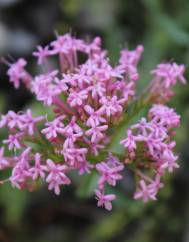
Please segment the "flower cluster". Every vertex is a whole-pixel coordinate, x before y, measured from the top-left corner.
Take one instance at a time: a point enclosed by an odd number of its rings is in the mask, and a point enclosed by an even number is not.
[[[144,202],[148,201],[149,199],[156,200],[156,195],[158,191],[163,185],[161,182],[160,178],[165,174],[166,170],[171,172],[180,166],[176,163],[178,156],[174,155],[173,150],[176,144],[172,139],[173,135],[172,130],[178,126],[180,122],[180,118],[172,109],[160,104],[156,104],[149,110],[148,121],[146,118],[142,118],[137,124],[131,126],[127,131],[127,138],[120,142],[127,150],[126,163],[130,163],[135,162],[136,166],[141,167],[145,170],[150,170],[152,178],[141,173],[139,169],[138,176],[140,179],[138,191],[134,195],[135,199],[139,199],[142,198]]]
[[[141,97],[136,95],[136,85],[139,78],[137,66],[144,48],[140,44],[133,52],[126,49],[121,51],[119,61],[116,66],[112,66],[108,58],[107,53],[101,46],[101,39],[97,36],[91,43],[72,37],[69,33],[61,36],[44,48],[39,45],[33,54],[37,59],[38,65],[42,67],[42,73],[36,76],[29,74],[25,68],[27,62],[23,59],[19,59],[16,63],[10,64],[7,74],[16,88],[24,84],[35,96],[45,106],[53,111],[54,115],[50,120],[46,114],[35,117],[30,109],[24,112],[17,112],[11,111],[1,116],[0,127],[8,129],[8,137],[2,141],[3,146],[0,150],[0,170],[11,169],[11,176],[5,181],[10,181],[13,187],[20,189],[26,188],[32,190],[39,179],[48,183],[48,190],[54,190],[55,194],[60,194],[60,187],[71,183],[71,171],[75,170],[80,175],[97,171],[99,177],[95,191],[98,206],[103,206],[108,210],[112,209],[112,201],[116,198],[115,194],[106,194],[106,186],[116,186],[117,182],[123,178],[123,171],[125,167],[133,170],[138,178],[138,188],[133,198],[146,200],[156,199],[157,191],[162,187],[161,178],[167,170],[171,172],[179,166],[176,162],[178,157],[172,152],[175,145],[173,139],[174,133],[173,129],[179,125],[180,118],[173,109],[163,105],[173,94],[171,88],[177,81],[186,82],[183,76],[184,66],[174,63],[160,64],[152,73],[154,77],[145,94],[145,100]],[[127,129],[127,137],[119,142],[126,148],[123,154],[112,152],[109,147],[117,130],[123,125],[127,125],[133,114],[130,107],[138,102],[144,104],[140,107],[144,109],[147,105],[154,104],[149,111],[147,118],[143,117],[139,122]],[[59,68],[54,63],[54,56],[59,59]],[[85,57],[85,62],[81,60]]]

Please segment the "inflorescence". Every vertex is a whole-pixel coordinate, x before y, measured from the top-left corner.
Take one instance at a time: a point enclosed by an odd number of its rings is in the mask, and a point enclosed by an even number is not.
[[[101,48],[101,39],[97,36],[91,43],[72,37],[69,33],[59,37],[44,48],[39,45],[33,54],[37,59],[38,65],[42,67],[42,73],[33,77],[25,68],[27,63],[22,57],[15,63],[9,63],[8,75],[15,88],[19,88],[21,83],[25,85],[43,105],[52,110],[54,114],[53,119],[49,120],[46,114],[34,117],[30,109],[16,113],[12,110],[1,116],[0,127],[8,130],[8,137],[2,141],[3,146],[0,150],[0,170],[10,169],[11,173],[10,177],[1,182],[9,181],[13,187],[20,189],[26,188],[32,190],[37,182],[42,181],[48,183],[48,190],[54,190],[55,194],[59,195],[61,186],[71,184],[70,173],[76,170],[80,176],[87,173],[97,172],[99,176],[97,187],[94,192],[98,201],[98,206],[103,206],[108,210],[112,209],[112,201],[117,197],[113,194],[106,194],[107,186],[116,186],[117,182],[123,178],[123,171],[126,167],[134,172],[136,179],[136,191],[134,195],[134,199],[141,199],[145,202],[149,200],[156,200],[157,191],[163,187],[162,178],[166,172],[170,172],[179,167],[177,163],[178,156],[172,152],[176,144],[173,139],[175,134],[174,129],[180,125],[180,116],[171,108],[164,105],[174,94],[172,88],[178,81],[185,83],[183,75],[185,69],[184,65],[178,65],[174,63],[164,63],[159,65],[151,73],[153,77],[151,82],[141,95],[136,95],[136,85],[139,78],[137,66],[144,48],[140,45],[134,50],[123,49],[120,54],[119,62],[116,66],[112,66],[107,56],[107,51]],[[124,152],[120,153],[113,152],[110,148],[117,132],[127,124],[126,137],[120,141],[120,146],[124,146]],[[136,113],[135,107],[142,109],[150,107],[147,116],[142,118],[135,124],[130,124],[131,119]],[[55,67],[52,60],[56,56],[59,63],[59,68]]]

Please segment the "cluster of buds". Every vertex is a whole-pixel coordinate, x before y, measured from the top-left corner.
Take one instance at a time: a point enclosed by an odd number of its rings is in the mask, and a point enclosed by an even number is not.
[[[183,76],[184,66],[173,63],[162,64],[152,71],[154,77],[143,95],[136,95],[136,85],[139,78],[137,66],[144,48],[140,44],[133,52],[126,49],[121,51],[119,61],[116,66],[112,66],[107,56],[107,52],[101,48],[101,39],[97,36],[91,43],[72,37],[69,33],[58,37],[46,47],[37,46],[37,51],[33,53],[37,60],[38,65],[42,67],[42,73],[33,77],[25,68],[27,63],[23,58],[14,63],[9,63],[8,75],[15,88],[19,88],[21,83],[35,95],[36,99],[53,112],[53,118],[49,119],[47,114],[35,117],[30,109],[16,113],[12,111],[1,115],[0,127],[8,130],[8,137],[2,141],[2,147],[0,151],[0,170],[10,169],[11,173],[10,177],[1,182],[9,181],[14,188],[32,190],[36,183],[40,180],[48,184],[48,189],[54,191],[58,195],[62,186],[71,184],[70,172],[77,171],[80,176],[87,173],[98,172],[99,178],[95,192],[98,206],[103,206],[108,210],[112,210],[112,201],[116,198],[115,194],[106,194],[106,186],[115,186],[117,182],[123,178],[123,172],[124,168],[132,169],[136,176],[137,189],[134,195],[134,199],[142,199],[146,202],[150,199],[155,200],[157,192],[163,185],[161,179],[166,171],[171,172],[178,167],[177,156],[172,152],[175,146],[173,129],[179,125],[180,119],[174,110],[164,105],[173,94],[171,88],[177,81],[186,82]],[[148,113],[148,117],[144,117],[136,124],[127,129],[127,137],[119,142],[126,148],[124,152],[119,154],[111,150],[110,145],[120,127],[126,126],[136,112],[130,112],[132,106],[138,103],[142,103],[140,109],[153,105]],[[58,58],[59,67],[56,66],[54,56]]]

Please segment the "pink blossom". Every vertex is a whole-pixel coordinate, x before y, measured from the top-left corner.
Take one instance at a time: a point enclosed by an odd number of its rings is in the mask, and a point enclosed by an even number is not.
[[[87,85],[85,84],[90,84],[92,82],[92,78],[91,77],[84,74],[80,72],[79,73],[73,74],[72,74],[70,82],[71,83],[73,87],[78,87],[82,89],[83,88]]]
[[[77,121],[77,117],[76,116],[72,116],[72,117],[68,125],[65,126],[64,131],[66,133],[73,133],[78,134],[78,138],[80,136],[82,136],[83,132],[82,128],[78,125],[76,121]]]
[[[171,150],[167,149],[166,148],[163,152],[163,153],[161,157],[161,169],[168,169],[169,172],[173,172],[173,169],[178,168],[179,168],[179,166],[176,162],[178,158],[178,156],[175,156]]]
[[[98,52],[102,49],[100,47],[101,45],[101,38],[99,37],[95,37],[92,43],[84,45],[83,48],[84,51],[88,54],[100,53]]]
[[[103,144],[101,144],[93,142],[91,144],[91,149],[92,155],[93,153],[96,157],[99,153],[99,151],[105,148],[105,145]]]
[[[81,162],[79,166],[79,175],[82,175],[86,173],[90,174],[91,173],[91,169],[95,168],[93,167],[95,166],[91,164],[85,160],[86,161]]]
[[[133,135],[131,130],[128,130],[127,133],[127,138],[120,141],[120,145],[121,144],[131,152],[132,151],[136,149],[136,139],[134,135]]]
[[[118,165],[114,165],[110,166],[110,164],[103,162],[99,163],[96,166],[97,171],[99,171],[100,175],[101,175],[99,180],[98,183],[100,189],[103,189],[105,184],[106,183],[107,183],[112,186],[114,186],[116,185],[116,181],[122,179],[122,176],[118,173],[124,169],[124,167],[121,163]]]
[[[77,41],[73,38],[69,35],[71,34],[66,34],[62,36],[57,36],[57,40],[53,41],[51,44],[51,45],[53,49],[51,52],[51,54],[57,54],[61,53],[66,54],[70,54],[68,53],[74,49],[74,48],[77,49]]]
[[[64,92],[68,90],[68,86],[66,80],[64,79],[58,79],[56,76],[54,79],[54,82],[56,86],[57,92]]]
[[[76,118],[77,117],[73,116],[69,124],[64,127],[64,129],[63,134],[66,138],[64,142],[63,147],[66,148],[71,147],[71,149],[74,145],[74,141],[75,143],[77,139],[78,140],[83,134],[83,131],[80,126],[76,123]]]
[[[161,125],[162,126],[166,127],[168,129],[177,127],[180,123],[180,116],[175,113],[174,109],[168,107],[160,104],[156,104],[158,105],[153,105],[149,112],[149,116],[152,120],[152,121]]]
[[[122,50],[121,52],[120,63],[125,64],[129,64],[127,65],[131,64],[135,66],[137,65],[140,59],[141,55],[144,50],[144,47],[142,45],[138,45],[136,49],[131,51],[130,51],[126,49],[127,50]]]
[[[47,58],[50,54],[49,48],[50,47],[46,46],[44,48],[40,46],[37,46],[37,51],[33,52],[33,56],[37,57],[38,59],[37,63],[40,65],[44,64],[46,59],[46,56]]]
[[[67,147],[64,151],[63,149],[63,154],[66,161],[67,162],[73,166],[79,164],[77,163],[81,163],[85,161],[86,159],[85,157],[88,150],[86,149],[88,148],[79,148],[72,147],[68,148]]]
[[[47,169],[49,173],[46,179],[46,182],[49,183],[48,188],[50,190],[54,190],[55,194],[58,195],[60,194],[60,186],[63,185],[69,185],[71,182],[69,178],[65,175],[65,173],[67,170],[67,166],[65,165],[56,164],[51,160],[49,159],[46,161],[47,165]]]
[[[157,76],[155,77],[161,78],[163,79],[165,88],[169,88],[170,86],[175,85],[178,80],[184,84],[187,82],[183,76],[183,72],[184,74],[185,69],[184,65],[178,65],[175,63],[167,63],[163,64],[159,64],[156,69],[151,72]]]
[[[24,67],[26,66],[27,62],[22,58],[18,59],[14,64],[11,64],[9,69],[7,73],[10,79],[10,83],[11,82],[13,83],[15,88],[18,88],[20,85],[20,80],[25,79],[27,75],[25,70]]]
[[[104,138],[105,134],[102,132],[108,129],[108,125],[103,125],[101,126],[95,126],[85,132],[86,135],[91,137],[91,142],[97,142],[103,138]]]
[[[10,150],[15,149],[21,149],[21,145],[20,140],[23,135],[23,133],[19,133],[12,135],[11,133],[8,137],[8,139],[4,140],[3,139],[3,143],[8,145],[8,149]]]
[[[73,107],[84,105],[83,104],[85,99],[86,100],[88,98],[88,94],[86,90],[83,90],[78,92],[74,91],[76,92],[71,92],[68,98],[68,102],[72,108]]]
[[[57,70],[53,71],[44,75],[40,75],[35,77],[35,78],[31,84],[31,91],[35,93],[37,100],[42,101],[43,101],[45,105],[49,106],[52,105],[53,101],[53,98],[60,94],[61,91],[57,89],[56,85],[53,82],[57,74]]]
[[[156,153],[158,153],[158,151],[161,152],[161,150],[165,148],[165,144],[162,142],[162,138],[158,138],[148,137],[145,138],[144,136],[143,140],[146,144],[147,147],[149,151],[152,156],[156,157]]]
[[[12,172],[11,176],[9,179],[13,187],[17,187],[19,189],[23,188],[26,185],[27,179],[32,177],[32,175],[30,171],[29,170],[29,165],[28,160],[29,162],[29,157],[31,150],[30,146],[29,148],[25,149],[18,157],[15,157],[16,164],[13,169]]]
[[[85,105],[85,107],[84,108],[88,115],[90,115],[86,122],[86,125],[89,126],[93,127],[96,126],[100,125],[100,123],[105,123],[106,121],[106,119],[102,117],[100,112],[98,110],[96,111],[90,106],[89,105]]]
[[[106,91],[105,84],[101,82],[98,82],[94,83],[95,84],[89,86],[87,89],[90,93],[91,91],[91,94],[92,98],[96,98],[104,96],[104,95]]]
[[[49,139],[56,138],[58,134],[63,134],[64,132],[64,125],[62,121],[65,117],[66,116],[61,116],[54,119],[54,120],[50,122],[47,122],[46,121],[45,126],[47,126],[47,128],[42,129],[41,133],[44,134],[45,134],[46,138]]]
[[[64,135],[66,138],[63,144],[63,150],[65,149],[72,148],[74,147],[74,143],[75,143],[78,137],[80,137],[80,135],[78,136],[77,134],[69,133],[64,133]],[[64,153],[64,151],[61,151],[61,153]]]
[[[134,82],[129,82],[126,86],[125,84],[125,88],[124,86],[122,91],[123,93],[123,97],[126,102],[130,99],[128,98],[134,97],[135,93],[134,86],[135,85]]]
[[[157,174],[154,181],[153,181],[148,185],[149,189],[151,192],[151,194],[152,192],[155,196],[159,190],[160,189],[164,187],[164,185],[165,184],[161,183],[161,176],[158,172]]]
[[[20,115],[16,113],[13,111],[9,111],[7,115],[7,120],[8,120],[7,122],[8,126],[10,129],[15,128],[19,128],[21,130],[23,129],[23,125],[24,125],[22,118],[22,115]]]
[[[169,101],[171,97],[175,95],[175,94],[172,89],[173,86],[177,84],[178,80],[179,81],[183,84],[187,83],[183,75],[185,69],[184,65],[178,65],[175,63],[164,63],[166,64],[162,64],[158,65],[156,69],[151,72],[154,76],[154,78],[151,83],[149,90],[149,92],[156,103],[161,103]]]
[[[81,67],[81,74],[83,74],[89,76],[95,75],[98,69],[98,64],[92,59],[88,59]]]
[[[139,76],[137,70],[137,65],[140,59],[142,53],[144,49],[142,45],[138,45],[136,49],[132,51],[127,50],[122,50],[121,52],[121,56],[119,61],[120,63],[120,67],[118,68],[124,69],[129,78],[130,79],[134,81],[138,80]]]
[[[32,179],[35,180],[39,177],[44,179],[45,177],[45,171],[47,171],[47,167],[45,165],[41,165],[41,154],[37,153],[36,153],[34,157],[35,163],[35,164],[31,169],[30,167],[29,172],[33,173],[32,174]]]
[[[32,116],[32,112],[29,108],[25,113],[26,114],[21,115],[20,119],[21,119],[23,123],[21,129],[22,130],[27,130],[27,131],[29,135],[33,135],[35,131],[35,128],[37,123],[42,121],[44,120],[44,116],[40,116],[34,117]]]
[[[149,188],[148,184],[147,186],[144,180],[142,180],[139,182],[140,188],[138,188],[138,190],[134,195],[134,199],[141,199],[145,202],[147,202],[149,200],[156,200],[155,194],[156,195],[155,193],[154,195],[154,189],[152,189],[151,185]]]
[[[116,196],[114,194],[110,194],[104,195],[104,193],[103,193],[99,190],[95,190],[96,198],[98,201],[97,205],[100,207],[103,206],[109,211],[112,210],[112,205],[111,203],[114,199],[115,201]]]
[[[101,112],[104,114],[106,114],[109,118],[112,114],[113,115],[117,113],[121,113],[123,108],[122,107],[119,102],[117,98],[117,96],[113,96],[112,98],[108,97],[103,97],[100,99],[100,103],[102,104],[101,108],[98,110]]]

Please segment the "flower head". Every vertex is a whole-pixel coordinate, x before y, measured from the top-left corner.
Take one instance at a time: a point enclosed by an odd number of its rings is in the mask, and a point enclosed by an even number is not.
[[[48,189],[54,191],[56,195],[60,194],[62,186],[71,184],[70,173],[79,174],[77,185],[82,185],[82,175],[97,178],[95,192],[98,206],[102,206],[108,210],[112,210],[112,202],[117,197],[113,194],[106,194],[107,187],[111,186],[115,188],[120,181],[128,174],[123,171],[125,167],[130,168],[135,175],[137,189],[134,195],[134,199],[142,199],[145,203],[149,200],[156,200],[158,191],[163,187],[162,181],[165,173],[170,172],[179,167],[178,156],[174,152],[175,144],[174,137],[175,129],[180,125],[180,117],[173,108],[170,108],[164,104],[174,95],[172,88],[178,82],[185,83],[184,73],[185,69],[184,65],[179,65],[175,63],[164,63],[159,65],[152,71],[153,79],[141,95],[137,93],[136,85],[140,78],[138,66],[144,48],[141,44],[133,50],[121,49],[120,57],[116,65],[112,65],[107,51],[102,48],[102,41],[100,37],[96,37],[90,42],[74,37],[70,34],[56,35],[56,39],[44,47],[40,46],[32,53],[37,59],[37,65],[43,70],[35,75],[30,75],[25,68],[27,62],[21,58],[14,63],[9,65],[8,74],[11,83],[17,88],[22,84],[34,95],[37,101],[41,102],[43,115],[35,116],[30,109],[20,112],[10,111],[6,114],[1,114],[0,127],[8,132],[7,138],[2,141],[3,145],[0,149],[0,170],[11,169],[11,176],[5,181],[10,181],[11,185],[15,188],[33,190],[40,179],[48,184]],[[51,60],[57,58],[59,65],[54,67]],[[139,121],[134,124],[133,119],[136,115],[140,116]],[[79,52],[86,58],[81,62]],[[142,115],[150,107],[147,115]],[[123,131],[123,127],[126,127],[126,135]],[[73,183],[77,180],[73,179]]]

